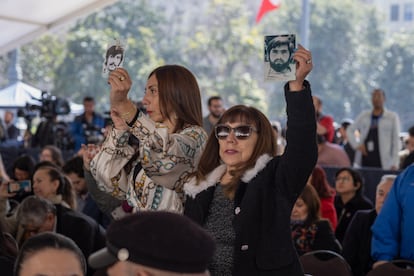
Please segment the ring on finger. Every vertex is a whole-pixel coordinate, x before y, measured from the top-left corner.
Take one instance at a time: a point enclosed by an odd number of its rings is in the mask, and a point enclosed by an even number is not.
[[[308,64],[311,64],[312,63],[312,59],[310,59],[306,60],[307,65]]]
[[[125,77],[124,76],[120,76],[119,79],[120,81],[124,81],[125,79]]]

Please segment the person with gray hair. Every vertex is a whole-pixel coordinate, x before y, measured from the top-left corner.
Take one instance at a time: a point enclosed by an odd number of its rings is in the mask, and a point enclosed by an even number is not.
[[[24,230],[24,232],[17,235],[21,236],[23,233],[23,237],[17,238],[20,240],[22,238],[24,240],[38,233],[46,231],[53,231],[55,218],[56,214],[56,208],[54,204],[50,201],[36,196],[29,196],[27,199],[23,200],[19,207],[17,211],[17,220],[19,224]]]
[[[348,228],[343,241],[343,250],[342,254],[350,265],[355,276],[362,276],[367,274],[371,270],[373,262],[370,255],[371,253],[371,244],[372,234],[371,227],[380,211],[387,196],[397,176],[392,174],[387,174],[382,176],[381,180],[377,186],[376,193],[375,208],[368,210],[361,210],[356,212]]]
[[[383,264],[391,261],[395,259],[402,259],[414,261],[414,240],[413,236],[414,230],[414,185],[414,165],[411,165],[401,172],[395,180],[386,200],[372,227],[372,250],[371,255],[375,262],[372,267],[375,268]]]
[[[31,237],[43,232],[55,232],[63,235],[73,240],[79,247],[86,258],[93,252],[105,246],[105,231],[91,218],[81,213],[65,207],[60,204],[55,205],[46,199],[35,196],[29,196],[22,201],[17,212],[17,220],[19,223],[18,235],[17,239],[22,243]]]
[[[47,232],[31,237],[22,247],[17,258],[14,269],[14,275],[17,276],[44,275],[71,275],[82,276],[86,275],[86,260],[78,246],[71,239],[57,233]]]

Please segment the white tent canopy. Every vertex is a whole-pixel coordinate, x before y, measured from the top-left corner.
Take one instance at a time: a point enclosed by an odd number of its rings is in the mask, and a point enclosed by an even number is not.
[[[0,108],[13,109],[24,107],[28,104],[33,105],[41,105],[42,91],[39,89],[19,81],[1,90],[0,91]],[[70,102],[71,114],[79,114],[83,112],[83,105]]]
[[[41,97],[42,91],[36,88],[22,82],[17,82],[1,90],[0,91],[0,108],[17,108],[26,106],[26,103],[30,104],[39,105]]]
[[[66,0],[62,1],[52,0],[1,0],[0,17],[0,28],[1,32],[0,41],[0,56],[34,39],[47,31],[64,25],[82,16],[85,16],[117,1],[118,0]]]

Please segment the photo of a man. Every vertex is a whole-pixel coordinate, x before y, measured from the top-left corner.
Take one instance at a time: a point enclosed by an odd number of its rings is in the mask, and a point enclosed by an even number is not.
[[[107,49],[103,66],[103,73],[107,73],[112,71],[121,66],[124,59],[124,47],[122,47],[118,41],[116,44],[112,45]]]
[[[283,81],[294,80],[295,78],[295,64],[293,61],[292,56],[296,45],[295,40],[295,35],[291,34],[287,35],[283,35],[265,36],[265,71],[264,69],[265,76],[265,80]]]

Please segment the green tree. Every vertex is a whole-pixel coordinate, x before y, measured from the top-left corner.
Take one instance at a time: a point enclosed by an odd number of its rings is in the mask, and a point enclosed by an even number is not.
[[[85,95],[91,95],[95,97],[102,108],[109,108],[109,99],[108,95],[110,88],[107,83],[107,76],[102,75],[102,68],[105,53],[109,43],[114,39],[120,39],[126,46],[125,58],[123,66],[128,70],[131,77],[134,81],[134,85],[129,97],[136,100],[143,96],[143,88],[148,74],[156,65],[164,63],[157,54],[157,49],[156,45],[159,38],[159,24],[163,23],[152,8],[146,5],[146,1],[139,1],[125,0],[118,3],[90,16],[79,22],[68,34],[65,59],[57,69],[60,78],[56,79],[55,89],[66,96],[71,96],[73,100],[80,102]]]
[[[244,103],[258,107],[272,119],[285,120],[285,102],[283,98],[283,83],[263,82],[263,36],[270,34],[295,33],[300,44],[301,0],[284,1],[279,9],[266,14],[259,24],[255,26],[254,21],[258,6],[257,1],[250,0],[246,2],[233,0],[188,1],[172,0],[167,3],[160,0],[122,0],[81,20],[65,34],[60,33],[45,36],[22,48],[22,60],[24,71],[24,80],[60,96],[80,102],[84,95],[93,95],[103,108],[107,108],[109,87],[101,73],[107,42],[113,38],[122,38],[127,46],[124,66],[135,82],[130,96],[135,100],[141,97],[148,73],[155,67],[167,63],[182,64],[194,72],[200,84],[204,101],[209,95],[220,94],[229,105]],[[370,108],[370,93],[375,86],[386,90],[388,107],[393,110],[410,113],[414,83],[412,76],[414,53],[410,46],[410,34],[397,35],[385,32],[381,27],[381,19],[373,6],[351,0],[311,1],[309,46],[313,56],[314,68],[309,77],[314,94],[318,94],[324,100],[324,112],[332,114],[338,122],[345,117],[355,118],[361,110]],[[3,72],[8,62],[7,57],[0,57]],[[3,76],[0,84],[7,82]]]
[[[262,67],[259,61],[262,55],[258,49],[262,45],[260,36],[255,27],[251,27],[251,22],[252,14],[246,5],[241,5],[239,1],[233,0],[221,1],[210,1],[204,14],[198,14],[198,23],[193,29],[194,34],[185,49],[187,62],[189,63],[193,60],[192,67],[198,76],[204,90],[203,96],[206,98],[214,94],[219,94],[226,100],[229,105],[240,104],[247,104],[255,106],[266,112],[267,108],[264,90],[259,87],[259,83],[256,77],[255,72]]]
[[[414,126],[414,112],[411,104],[414,102],[414,81],[412,77],[414,74],[414,49],[411,48],[413,32],[404,34],[394,35],[394,38],[387,43],[383,54],[380,55],[378,59],[381,64],[379,70],[380,74],[377,79],[377,86],[383,89],[386,95],[386,106],[393,111],[397,112],[400,117],[402,126],[401,131],[407,131],[409,127]]]

